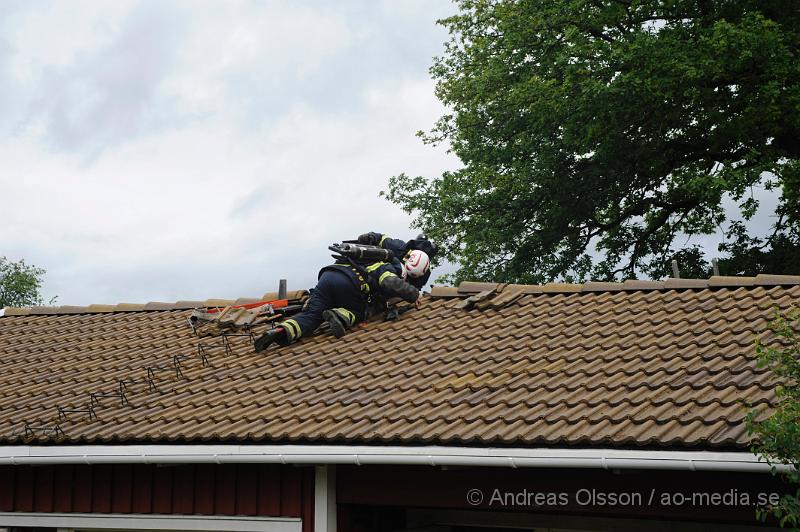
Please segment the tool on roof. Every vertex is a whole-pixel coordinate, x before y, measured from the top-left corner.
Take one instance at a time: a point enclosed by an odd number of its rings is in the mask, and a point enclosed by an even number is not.
[[[293,312],[300,309],[300,305],[290,305],[287,299],[273,300],[225,307],[221,309],[194,309],[189,319],[189,323],[193,331],[198,337],[207,336],[218,336],[227,330],[248,330],[257,325],[268,322],[289,312]]]
[[[26,423],[24,427],[24,434],[25,438],[30,438],[35,437],[38,432],[41,436],[46,436],[51,434],[57,437],[64,437],[65,435],[59,424],[49,425],[37,425],[29,423]]]
[[[394,257],[394,253],[390,250],[378,246],[355,243],[346,241],[341,243],[335,243],[327,248],[336,253],[331,256],[337,260],[350,259],[357,261],[389,261]]]
[[[120,392],[125,399],[126,404],[131,404],[127,400],[127,393],[133,391],[132,388],[133,385],[140,385],[149,384],[146,378],[137,379],[135,378],[126,378],[124,379],[118,379],[118,383]]]
[[[256,340],[254,329],[260,325],[273,325],[276,320],[288,317],[295,314],[303,309],[303,304],[307,298],[303,295],[299,299],[301,304],[290,304],[288,297],[287,282],[284,278],[279,281],[278,299],[262,301],[240,305],[232,305],[224,308],[200,309],[195,309],[188,320],[191,327],[196,336],[200,338],[207,337],[221,338],[221,342],[213,343],[198,343],[196,356],[202,359],[204,366],[208,363],[207,356],[209,348],[222,347],[227,355],[233,353],[229,339],[233,337],[247,337],[255,348]]]
[[[225,354],[233,354],[233,352],[228,339],[229,336],[249,336],[252,340],[253,334],[251,333],[242,335],[236,334],[231,334],[223,332],[217,337],[221,339],[221,341],[216,343],[198,343],[196,357],[200,358],[203,364],[203,366],[208,365],[208,349],[218,347],[223,347]]]
[[[58,416],[59,422],[68,420],[68,414],[73,413],[83,413],[88,415],[89,420],[96,419],[98,418],[94,410],[94,406],[91,402],[86,408],[66,408],[57,406]]]
[[[134,382],[121,379],[118,379],[117,391],[111,392],[94,392],[90,393],[90,406],[101,406],[101,399],[110,398],[119,398],[122,407],[123,406],[130,404],[127,398],[127,382]]]
[[[119,391],[110,393],[100,392],[94,392],[90,393],[90,404],[93,408],[96,405],[101,405],[100,400],[106,398],[119,398],[122,406],[128,404],[125,389],[120,380],[119,387]]]
[[[179,365],[173,357],[173,363],[172,367],[159,365],[157,366],[147,366],[147,373],[149,381],[154,381],[156,373],[163,373],[165,372],[174,373],[176,380],[181,378],[183,375]]]

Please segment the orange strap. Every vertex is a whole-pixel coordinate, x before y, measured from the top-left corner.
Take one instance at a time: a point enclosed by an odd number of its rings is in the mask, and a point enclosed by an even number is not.
[[[245,304],[241,305],[237,305],[230,308],[239,308],[250,309],[258,307],[266,304],[270,304],[274,309],[278,309],[287,307],[290,302],[286,299],[279,299],[281,300],[264,301]],[[213,308],[208,310],[207,309],[207,313],[213,313],[220,312],[224,309],[217,308]]]

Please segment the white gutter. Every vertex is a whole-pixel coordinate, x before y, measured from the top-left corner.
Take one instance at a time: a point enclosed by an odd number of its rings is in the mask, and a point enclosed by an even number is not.
[[[636,469],[747,472],[770,472],[772,467],[751,453],[740,452],[666,451],[596,449],[505,448],[479,448],[432,446],[409,446],[253,445],[100,445],[94,446],[0,446],[0,465],[83,464],[124,463],[128,464],[225,463],[334,464],[375,465],[418,465],[441,466],[562,468]],[[775,465],[777,471],[784,472],[791,470],[791,465]]]

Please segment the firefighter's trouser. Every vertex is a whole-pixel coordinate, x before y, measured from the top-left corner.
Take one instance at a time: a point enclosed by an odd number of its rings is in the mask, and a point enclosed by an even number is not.
[[[321,275],[315,288],[312,293],[304,310],[281,323],[287,334],[287,339],[290,343],[304,336],[310,335],[323,321],[322,312],[327,309],[335,309],[347,320],[350,327],[363,319],[367,306],[360,290],[345,273],[334,270],[324,270]]]

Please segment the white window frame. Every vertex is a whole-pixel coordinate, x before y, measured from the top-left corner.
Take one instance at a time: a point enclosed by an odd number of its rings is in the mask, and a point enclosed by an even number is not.
[[[217,516],[210,515],[124,514],[51,513],[7,512],[0,512],[0,529],[10,527],[43,527],[63,529],[143,530],[210,531],[241,532],[302,532],[302,518],[271,517]]]

